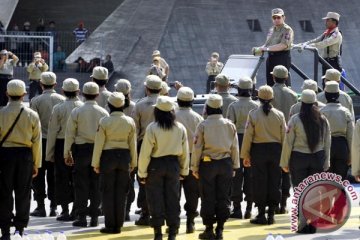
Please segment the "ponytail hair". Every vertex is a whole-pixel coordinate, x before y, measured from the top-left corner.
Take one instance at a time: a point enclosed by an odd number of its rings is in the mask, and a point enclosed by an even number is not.
[[[262,107],[263,111],[266,115],[268,115],[273,106],[271,104],[272,99],[268,100],[266,100],[259,98],[260,102],[262,103]]]

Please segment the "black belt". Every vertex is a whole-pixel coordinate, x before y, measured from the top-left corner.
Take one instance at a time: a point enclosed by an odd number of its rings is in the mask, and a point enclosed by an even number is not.
[[[289,55],[290,53],[290,51],[288,50],[284,51],[280,51],[272,52],[268,52],[268,55],[270,56],[274,56]]]
[[[178,156],[174,155],[165,155],[167,156],[155,157],[151,157],[151,160],[178,160]]]

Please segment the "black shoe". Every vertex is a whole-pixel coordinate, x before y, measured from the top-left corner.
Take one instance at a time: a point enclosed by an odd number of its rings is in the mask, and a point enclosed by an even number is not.
[[[268,223],[268,222],[265,216],[263,215],[259,216],[259,215],[257,216],[253,219],[250,220],[250,223],[254,224],[263,225],[267,225]]]
[[[268,216],[267,222],[268,220],[268,225],[271,225],[275,223],[275,221],[274,216]]]
[[[246,210],[244,217],[244,219],[250,219],[251,217],[251,210],[249,211],[250,210]]]
[[[73,226],[78,227],[87,227],[87,222],[86,217],[80,217],[76,219],[72,224]]]
[[[187,234],[194,233],[195,231],[195,227],[194,220],[187,220],[186,227],[186,232]]]
[[[141,215],[139,219],[135,221],[135,225],[142,226],[149,226],[150,224],[150,217],[147,215]]]
[[[58,212],[57,214],[57,207],[52,207],[51,206],[50,211],[49,217],[53,217],[57,216]]]
[[[286,214],[289,212],[286,210],[286,206],[281,206],[278,214]]]
[[[37,207],[34,211],[30,213],[30,216],[37,217],[46,217],[46,211],[44,206],[39,206],[41,207]]]
[[[154,227],[154,240],[162,240],[162,235],[163,237],[161,227]]]
[[[98,217],[92,217],[90,223],[90,227],[97,227],[98,225]]]
[[[125,222],[130,221],[130,216],[128,211],[125,215]]]
[[[230,218],[242,219],[242,213],[241,208],[234,208],[233,212],[230,214]]]
[[[74,221],[73,217],[70,215],[68,211],[65,211],[61,213],[56,219],[58,221],[65,221],[63,222],[70,221]]]
[[[199,239],[209,240],[213,240],[215,239],[215,235],[213,231],[213,228],[206,227],[206,228],[204,232],[199,234]]]
[[[22,236],[23,236],[24,230],[24,228],[17,228],[16,226],[15,230],[15,234],[17,232]]]
[[[223,240],[223,229],[220,229],[216,228],[215,233],[215,239],[218,240]]]
[[[168,235],[168,240],[176,240],[176,235]]]
[[[101,233],[112,234],[116,234],[121,233],[121,232],[120,228],[111,228],[103,227],[105,228],[101,228],[100,231]]]
[[[275,214],[280,214],[280,208],[278,204],[274,209]]]
[[[176,236],[178,233],[178,227],[170,226],[169,229],[168,240],[176,240]]]

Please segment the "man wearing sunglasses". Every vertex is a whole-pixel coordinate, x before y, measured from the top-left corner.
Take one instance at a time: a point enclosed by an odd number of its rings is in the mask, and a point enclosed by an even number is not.
[[[268,57],[266,63],[266,71],[267,85],[273,86],[274,82],[271,73],[274,67],[278,65],[284,65],[289,71],[291,64],[291,60],[290,49],[293,42],[294,37],[294,33],[291,27],[285,23],[285,17],[284,12],[281,8],[276,8],[272,10],[272,16],[273,26],[270,28],[265,44],[259,47],[254,47],[252,51],[254,55],[260,55],[264,52],[268,52]],[[292,86],[291,85],[290,77],[287,82],[287,86]]]

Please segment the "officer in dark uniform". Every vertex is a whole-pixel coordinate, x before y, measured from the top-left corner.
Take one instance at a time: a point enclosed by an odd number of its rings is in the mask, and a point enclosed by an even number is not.
[[[200,182],[201,208],[200,214],[202,218],[203,223],[206,227],[205,231],[199,235],[199,239],[223,239],[223,233],[224,225],[230,215],[230,196],[232,180],[236,170],[240,167],[239,156],[239,150],[236,126],[229,120],[223,117],[221,109],[223,101],[222,97],[217,94],[211,94],[206,102],[205,110],[208,117],[198,125],[195,134],[194,143],[191,162],[193,174]],[[213,227],[213,223],[217,223],[216,229],[214,235]]]
[[[268,52],[268,57],[266,63],[266,71],[267,85],[272,86],[274,85],[273,77],[272,77],[271,73],[274,67],[278,65],[283,65],[289,70],[291,66],[291,58],[290,51],[293,41],[294,37],[294,33],[291,27],[285,23],[285,17],[284,12],[281,8],[276,8],[272,10],[272,18],[274,26],[270,28],[265,44],[262,46],[253,48],[253,55],[260,55],[264,52]],[[291,86],[290,78],[287,82],[287,86]]]
[[[99,231],[103,233],[120,233],[122,227],[124,222],[125,210],[127,194],[129,190],[130,178],[130,173],[137,165],[136,136],[136,129],[134,120],[123,113],[123,109],[125,104],[125,97],[122,93],[114,92],[108,97],[108,104],[110,111],[110,116],[101,119],[99,125],[95,138],[94,148],[92,162],[92,166],[95,172],[100,174],[100,181],[101,185],[103,210],[105,218],[105,227]]]
[[[348,109],[344,107],[340,104],[338,100],[339,96],[339,84],[335,81],[330,81],[326,83],[325,90],[325,96],[327,100],[327,104],[320,111],[326,117],[329,122],[331,131],[331,145],[330,166],[330,171],[342,176],[342,180],[346,178],[348,170],[350,163],[350,149],[352,142],[352,138],[354,127],[354,123],[351,114]]]
[[[0,152],[1,156],[0,161],[0,226],[2,234],[1,240],[10,240],[10,228],[13,224],[22,236],[23,230],[27,225],[29,220],[31,186],[32,178],[38,174],[38,168],[41,168],[42,158],[41,131],[40,120],[37,113],[22,104],[26,92],[25,83],[20,80],[11,80],[7,85],[7,94],[9,98],[9,104],[0,110],[0,139],[1,143]],[[4,139],[17,117],[18,121],[6,139]],[[13,214],[13,207],[14,205],[13,192],[15,197],[15,217]]]
[[[159,96],[154,109],[154,115],[155,121],[149,124],[146,130],[140,152],[138,166],[138,174],[142,183],[145,183],[147,200],[151,217],[150,224],[154,229],[154,239],[158,240],[162,239],[162,234],[161,229],[165,219],[169,229],[168,240],[175,240],[180,223],[180,207],[179,198],[180,178],[184,178],[189,172],[189,147],[187,138],[186,129],[181,123],[175,121],[174,102],[168,96]]]
[[[258,217],[249,221],[254,224],[274,224],[274,219],[275,207],[280,203],[280,187],[281,170],[279,166],[282,144],[286,129],[285,119],[283,113],[272,106],[271,102],[274,96],[272,87],[266,85],[259,88],[258,96],[261,103],[259,107],[250,111],[245,129],[241,153],[241,157],[246,168],[251,166],[253,175],[253,189],[254,201],[258,208]],[[268,205],[268,218],[265,217],[265,209]]]
[[[253,80],[249,77],[241,77],[239,83],[238,88],[238,92],[239,100],[229,105],[227,113],[227,118],[231,120],[236,126],[237,130],[239,144],[239,148],[241,148],[243,137],[244,132],[248,114],[251,110],[257,108],[260,104],[251,99],[251,90],[253,87]],[[231,199],[233,203],[233,211],[230,217],[235,218],[242,218],[241,203],[243,199],[243,191],[245,194],[245,199],[247,203],[246,211],[243,218],[247,219],[251,218],[251,213],[253,201],[252,193],[251,172],[251,168],[244,168],[242,161],[240,159],[240,169],[237,170],[234,179],[233,177],[232,194]]]

